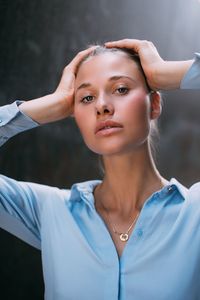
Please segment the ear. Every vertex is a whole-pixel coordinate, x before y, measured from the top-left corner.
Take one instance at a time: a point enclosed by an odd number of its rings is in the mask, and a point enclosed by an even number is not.
[[[151,119],[157,119],[160,115],[162,111],[161,98],[161,96],[159,92],[155,91],[154,91],[150,93],[150,115]]]

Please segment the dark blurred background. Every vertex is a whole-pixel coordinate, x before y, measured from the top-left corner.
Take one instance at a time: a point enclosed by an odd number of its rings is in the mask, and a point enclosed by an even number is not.
[[[128,37],[151,40],[155,43],[162,57],[168,60],[182,60],[194,58],[194,51],[200,51],[199,29],[200,25],[200,1],[196,0],[102,0],[95,1],[91,0],[39,0],[14,0],[6,1],[0,0],[0,101],[1,105],[12,103],[16,99],[29,100],[54,91],[61,75],[63,67],[68,63],[77,52],[91,43],[100,42]],[[101,177],[98,167],[97,157],[87,149],[72,119],[62,121],[40,127],[21,134],[8,141],[0,150],[0,163],[1,173],[19,180],[31,181],[68,188],[75,182]],[[160,121],[160,142],[157,157],[157,165],[162,175],[169,179],[173,176],[188,187],[193,183],[200,180],[200,91],[178,91],[163,92],[163,111]],[[0,256],[1,264],[0,275],[1,299],[43,299],[44,287],[43,283],[40,252],[2,230],[0,230]]]

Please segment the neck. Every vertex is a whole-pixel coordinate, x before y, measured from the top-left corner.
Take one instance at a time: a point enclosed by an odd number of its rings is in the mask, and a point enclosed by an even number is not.
[[[103,181],[95,190],[96,205],[105,208],[111,212],[126,215],[133,211],[137,210],[140,211],[145,200],[154,192],[160,189],[169,182],[159,174],[149,150],[148,145],[144,145],[140,151],[129,153],[104,157],[103,158],[105,173]]]

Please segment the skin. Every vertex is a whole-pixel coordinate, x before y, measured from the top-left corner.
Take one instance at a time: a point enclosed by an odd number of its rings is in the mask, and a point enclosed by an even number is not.
[[[148,131],[150,124],[150,119],[159,117],[160,113],[160,99],[158,93],[154,93],[151,97],[151,112],[149,101],[147,101],[148,95],[140,103],[139,99],[144,91],[138,88],[134,95],[135,101],[131,102],[128,96],[119,96],[126,99],[126,114],[120,108],[120,101],[113,101],[114,93],[111,98],[105,92],[105,88],[101,82],[98,99],[95,103],[98,104],[98,110],[100,110],[98,117],[102,115],[105,104],[111,106],[114,111],[113,116],[119,121],[123,123],[123,129],[120,134],[111,136],[106,139],[97,139],[90,131],[86,132],[81,117],[80,108],[74,103],[75,81],[77,75],[77,82],[83,69],[84,63],[80,68],[78,74],[76,74],[80,62],[95,48],[92,48],[79,52],[75,57],[64,69],[63,74],[57,88],[53,93],[40,98],[24,102],[20,105],[19,109],[40,124],[45,124],[63,119],[73,114],[76,108],[75,116],[86,143],[92,150],[98,153],[103,154],[106,174],[101,188],[96,189],[95,197],[104,199],[108,209],[113,209],[119,212],[132,211],[137,207],[141,207],[144,199],[154,191],[159,189],[165,183],[156,169],[151,157],[147,140]],[[156,48],[151,42],[132,39],[125,39],[125,40],[110,42],[106,43],[106,47],[115,47],[132,49],[139,55],[143,69],[149,85],[153,90],[179,88],[181,80],[194,61],[167,62],[163,60],[158,53]],[[129,109],[134,113],[136,108],[138,112],[132,120],[137,125],[137,129],[133,126],[129,126],[131,119],[129,113]],[[92,127],[96,121],[94,110],[90,109],[90,119],[92,119]],[[99,74],[92,69],[90,73],[92,79],[95,74]],[[85,108],[83,105],[81,113],[85,112]],[[141,122],[142,113],[144,118],[144,123]],[[110,108],[106,113],[112,114]],[[101,97],[104,93],[107,97]],[[123,199],[126,199],[125,206]],[[123,119],[125,115],[128,119]],[[134,76],[138,75],[135,71]],[[144,182],[143,178],[148,179]],[[128,68],[126,71],[131,72]],[[103,61],[101,65],[105,65]],[[88,107],[92,107],[90,103]],[[139,103],[142,105],[135,105]]]
[[[138,145],[141,144],[148,134],[150,125],[149,118],[150,103],[145,86],[144,80],[135,63],[125,57],[125,55],[108,53],[96,56],[90,59],[81,66],[76,78],[75,91],[75,95],[74,116],[78,126],[88,147],[93,151],[99,154],[107,156],[117,154],[129,152]],[[119,133],[106,138],[98,137],[94,134],[95,127],[101,120],[111,119],[123,125],[123,130]],[[123,77],[119,79],[109,80],[114,76],[126,76],[130,78]],[[77,88],[84,83],[88,83],[91,85],[87,87]],[[82,101],[85,96],[87,98]]]
[[[159,174],[152,158],[148,141],[149,130],[152,119],[158,118],[161,112],[160,97],[156,91],[161,89],[166,90],[179,88],[181,80],[192,64],[193,60],[174,62],[164,61],[158,53],[156,48],[151,42],[132,39],[124,40],[106,43],[106,47],[114,47],[132,49],[138,54],[149,85],[155,92],[149,96],[143,79],[136,65],[127,58],[121,55],[111,54],[100,55],[84,62],[77,72],[80,63],[95,47],[79,52],[74,58],[64,69],[63,74],[57,88],[53,93],[37,99],[26,101],[19,106],[20,110],[40,124],[45,124],[66,118],[73,115],[88,147],[95,152],[103,155],[105,174],[102,184],[98,185],[94,191],[95,206],[97,211],[105,221],[118,251],[119,255],[122,253],[125,243],[119,241],[119,237],[114,234],[109,221],[112,220],[112,224],[117,224],[117,231],[125,232],[141,210],[145,201],[153,192],[157,191],[169,182]],[[109,118],[113,119],[123,125],[122,130],[106,137],[95,136],[94,131],[95,127],[100,120],[104,120]],[[84,82],[90,83],[89,87],[81,91],[82,97],[92,93],[91,104],[80,103],[81,95],[76,89]],[[109,78],[114,75],[119,75],[119,72],[132,78],[132,81],[119,80],[111,83]],[[121,95],[118,84],[128,84],[129,92]],[[106,212],[109,212],[109,219]]]
[[[76,74],[78,66],[83,59],[92,51],[93,51],[95,47],[90,47],[90,48],[82,51],[77,54],[73,59],[63,70],[62,76],[56,90],[52,93],[42,97],[24,102],[20,105],[19,109],[40,124],[45,124],[61,120],[72,115],[73,111],[74,103],[74,86]]]
[[[101,185],[96,190],[95,195],[99,200],[101,197],[101,205],[122,215],[126,219],[131,210],[133,216],[135,211],[140,209],[145,199],[154,191],[162,187],[166,182],[159,174],[154,165],[149,146],[148,137],[150,128],[151,120],[158,118],[161,112],[160,97],[158,93],[154,93],[150,99],[144,79],[136,64],[125,55],[120,53],[106,53],[91,58],[82,64],[76,77],[75,90],[74,117],[85,142],[90,149],[95,152],[102,155],[105,167],[105,176]],[[119,123],[123,126],[120,131],[105,137],[95,135],[94,131],[98,122],[108,119],[111,119]],[[119,79],[109,80],[115,76],[124,76]],[[87,87],[79,87],[87,82]],[[144,175],[147,180],[144,184]]]
[[[141,63],[143,69],[149,85],[153,90],[169,90],[178,89],[180,86],[181,80],[192,64],[194,60],[180,61],[166,61],[161,58],[155,46],[151,41],[134,39],[125,39],[121,40],[115,41],[105,43],[105,46],[109,48],[115,47],[118,48],[125,48],[133,50],[139,55]]]
[[[52,93],[42,97],[24,102],[20,105],[19,109],[40,124],[45,124],[63,119],[73,114],[74,104],[74,86],[77,69],[80,63],[95,47],[90,48],[78,53],[70,63],[64,68],[62,76],[56,90]],[[125,39],[120,41],[108,42],[104,45],[109,48],[115,47],[121,48],[125,48],[133,50],[139,55],[143,70],[144,70],[148,83],[152,90],[157,90],[164,89],[162,90],[178,89],[180,85],[181,80],[192,64],[193,60],[173,62],[164,61],[160,56],[156,48],[151,42],[133,39]]]
[[[107,225],[119,255],[121,255],[125,245],[113,232],[111,223],[116,224],[121,232],[125,232],[139,212],[140,212],[145,200],[154,192],[162,188],[167,182],[159,173],[154,164],[150,150],[148,137],[152,120],[159,117],[161,110],[160,97],[157,92],[150,96],[145,83],[144,77],[136,64],[124,54],[120,53],[105,53],[90,58],[80,66],[75,83],[75,92],[74,115],[76,122],[87,145],[91,150],[103,156],[105,175],[101,184],[97,186],[94,191],[95,205],[96,209]],[[121,124],[122,128],[118,131],[107,136],[99,136],[95,134],[95,128],[100,121],[104,121],[109,119]]]

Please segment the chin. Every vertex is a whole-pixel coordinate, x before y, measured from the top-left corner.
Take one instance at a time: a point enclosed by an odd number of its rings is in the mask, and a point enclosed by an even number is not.
[[[86,142],[86,146],[93,152],[99,155],[110,155],[118,153],[122,150],[120,146],[115,143],[109,143],[109,145],[103,145],[99,146],[92,144],[94,145],[88,144]]]
[[[105,156],[120,155],[129,154],[127,153],[133,152],[137,149],[138,150],[141,146],[144,143],[138,142],[137,143],[133,143],[128,145],[120,145],[116,143],[113,143],[109,145],[105,145],[100,147],[95,146],[87,145],[90,150],[95,153],[99,155]]]
[[[95,139],[86,139],[85,137],[84,141],[87,147],[93,152],[99,155],[107,156],[114,155],[126,154],[133,152],[142,148],[146,142],[148,138],[148,133],[150,132],[144,132],[141,134],[142,133],[137,134],[133,134],[123,138],[118,136],[108,137],[104,139],[99,140]]]

